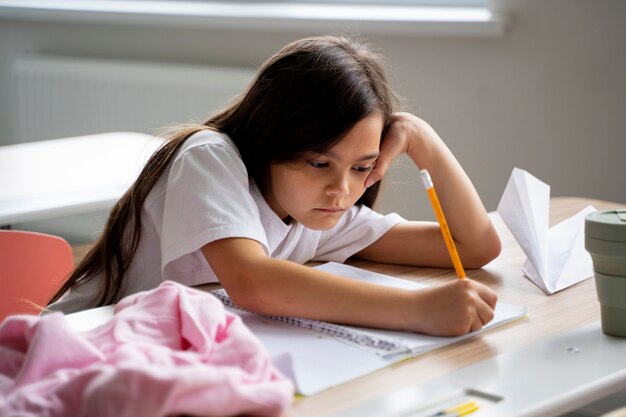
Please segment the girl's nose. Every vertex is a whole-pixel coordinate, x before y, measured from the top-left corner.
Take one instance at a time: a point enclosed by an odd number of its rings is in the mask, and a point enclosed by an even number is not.
[[[350,192],[350,188],[348,178],[346,175],[336,175],[328,185],[326,189],[327,194],[335,197],[342,198],[348,196]]]

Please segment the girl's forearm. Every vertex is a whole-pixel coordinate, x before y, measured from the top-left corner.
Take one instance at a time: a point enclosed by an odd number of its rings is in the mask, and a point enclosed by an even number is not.
[[[356,281],[287,261],[266,258],[254,267],[254,279],[247,280],[249,286],[238,302],[243,303],[242,307],[259,314],[296,316],[332,322],[391,329],[412,330],[408,322],[407,311],[413,303],[414,291],[386,287],[369,283]]]
[[[314,319],[385,328],[408,329],[406,313],[411,307],[409,301],[415,292],[401,289],[383,287],[373,284],[351,280],[288,261],[267,257],[259,243],[253,240],[241,238],[230,238],[212,242],[201,248],[204,256],[235,304],[250,311],[261,314],[296,316]]]
[[[456,244],[458,251],[464,254],[464,259],[480,261],[480,258],[493,258],[493,254],[497,255],[500,250],[500,242],[497,234],[488,216],[485,208],[473,184],[455,157],[431,126],[420,120],[417,133],[406,150],[409,156],[419,168],[428,170],[435,186],[440,202]]]
[[[234,303],[246,309],[259,314],[294,316],[346,324],[419,332],[443,336],[459,335],[479,328],[491,319],[496,297],[491,290],[471,280],[453,280],[443,285],[420,290],[409,290],[394,288],[353,280],[287,261],[268,258],[258,243],[251,240],[234,238],[221,240],[205,245],[202,251]]]

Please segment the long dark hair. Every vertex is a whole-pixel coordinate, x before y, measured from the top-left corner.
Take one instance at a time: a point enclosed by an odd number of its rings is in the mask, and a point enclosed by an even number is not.
[[[187,138],[200,130],[213,130],[225,133],[234,141],[251,178],[255,181],[262,193],[266,195],[269,181],[269,168],[271,164],[297,160],[311,152],[322,153],[334,146],[360,119],[379,112],[384,118],[383,136],[388,128],[397,100],[390,86],[380,58],[359,41],[342,37],[326,36],[299,40],[289,44],[263,64],[248,89],[241,94],[230,107],[212,117],[203,124],[181,129],[151,157],[136,181],[112,209],[102,234],[91,250],[50,301],[51,304],[72,287],[83,283],[100,274],[104,275],[102,290],[94,299],[97,307],[118,301],[123,290],[125,276],[140,243],[142,206],[148,194],[167,168]],[[372,207],[378,194],[378,183],[366,190],[357,203]]]

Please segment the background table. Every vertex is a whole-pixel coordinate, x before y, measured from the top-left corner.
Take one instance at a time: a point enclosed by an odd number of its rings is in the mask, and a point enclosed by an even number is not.
[[[19,223],[36,221],[77,214],[110,209],[129,187],[135,179],[152,153],[164,143],[163,139],[139,133],[125,132],[115,132],[102,134],[27,143],[0,147],[0,225],[4,226]]]

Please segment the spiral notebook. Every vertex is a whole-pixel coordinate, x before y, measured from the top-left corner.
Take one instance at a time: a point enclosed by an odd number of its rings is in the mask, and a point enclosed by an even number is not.
[[[410,348],[402,343],[401,340],[390,337],[378,336],[369,334],[354,327],[340,325],[326,322],[295,317],[281,316],[262,315],[262,317],[306,329],[343,340],[343,341],[365,347],[371,348],[373,352],[380,351],[377,353],[386,356],[391,356],[396,354],[409,353]],[[234,304],[224,289],[211,291],[226,306],[238,313],[246,312]]]
[[[437,337],[414,333],[340,325],[331,323],[294,317],[274,316],[263,316],[248,312],[234,305],[223,289],[211,292],[231,310],[240,316],[245,323],[266,347],[273,359],[275,365],[295,382],[299,392],[304,395],[311,395],[323,390],[385,367],[409,357],[415,356],[468,338],[526,316],[528,311],[525,307],[499,302],[496,307],[494,319],[479,331],[458,337]],[[411,289],[422,288],[426,285],[403,279],[393,277],[342,264],[331,262],[314,267],[315,268],[353,279],[389,286]]]

